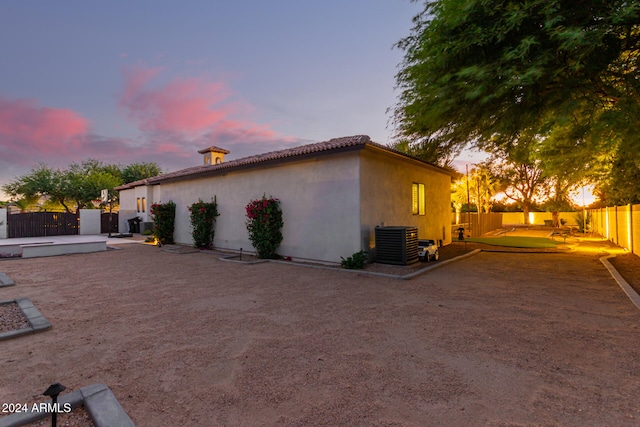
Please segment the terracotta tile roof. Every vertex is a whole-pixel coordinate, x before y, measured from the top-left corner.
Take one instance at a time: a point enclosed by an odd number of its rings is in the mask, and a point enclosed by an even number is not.
[[[351,136],[332,139],[328,141],[315,143],[246,157],[217,164],[195,166],[126,184],[115,188],[115,190],[122,190],[144,185],[152,185],[167,181],[208,174],[217,171],[236,169],[268,162],[294,157],[317,154],[324,152],[352,147],[356,148],[359,147],[363,148],[368,145],[374,147],[409,158],[413,158],[404,153],[386,146],[371,141],[370,137],[366,135]],[[451,174],[448,170],[440,168],[436,166],[430,166],[440,170],[444,173]]]

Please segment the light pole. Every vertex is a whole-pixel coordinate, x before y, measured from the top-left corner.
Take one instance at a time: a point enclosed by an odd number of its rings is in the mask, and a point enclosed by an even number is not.
[[[582,189],[583,203],[583,234],[586,235],[587,214],[586,208],[585,195],[585,188],[583,185]]]
[[[467,205],[467,212],[468,222],[469,234],[470,232],[471,226],[470,205],[470,197],[469,178],[469,174],[468,163],[466,166],[466,175]]]

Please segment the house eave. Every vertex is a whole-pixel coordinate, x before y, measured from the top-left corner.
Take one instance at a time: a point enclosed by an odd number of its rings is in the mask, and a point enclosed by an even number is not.
[[[457,176],[454,171],[437,166],[394,149],[374,142],[367,135],[358,135],[350,137],[337,138],[321,143],[317,143],[253,156],[213,165],[196,166],[171,173],[157,176],[126,184],[115,188],[117,192],[142,186],[148,186],[194,179],[198,179],[213,176],[222,176],[230,172],[250,170],[258,168],[272,167],[283,164],[319,158],[329,155],[352,152],[364,149],[368,149],[376,152],[418,165],[432,171],[445,174],[453,178]]]

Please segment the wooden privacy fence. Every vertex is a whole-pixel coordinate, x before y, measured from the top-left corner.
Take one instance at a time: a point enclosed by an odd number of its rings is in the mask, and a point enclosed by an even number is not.
[[[626,205],[589,210],[591,230],[606,238],[617,245],[627,249],[640,257],[640,205]]]
[[[101,233],[117,233],[119,229],[118,223],[119,217],[118,212],[112,212],[111,214],[107,212],[103,212],[101,215]],[[109,230],[110,214],[111,216],[111,230]]]
[[[31,213],[24,213],[7,215],[7,238],[34,237],[53,236],[66,235],[77,235],[79,228],[79,214],[60,212],[33,212]]]
[[[488,213],[483,213],[471,212],[470,214],[465,212],[466,213],[453,214],[452,237],[453,240],[457,240],[457,228],[461,227],[465,229],[464,235],[470,237],[479,237],[489,232],[502,228],[503,214],[494,212]]]

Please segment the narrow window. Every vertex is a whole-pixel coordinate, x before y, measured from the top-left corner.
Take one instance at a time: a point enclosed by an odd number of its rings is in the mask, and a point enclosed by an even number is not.
[[[425,184],[419,183],[421,184],[418,184],[419,189],[418,192],[419,211],[419,215],[426,215],[426,210],[425,189]]]
[[[137,212],[141,212],[141,199],[139,198],[137,198]]]
[[[412,214],[417,215],[419,212],[419,186],[417,183],[413,183],[412,186]]]
[[[146,212],[146,199],[144,196],[142,199],[142,212]]]

